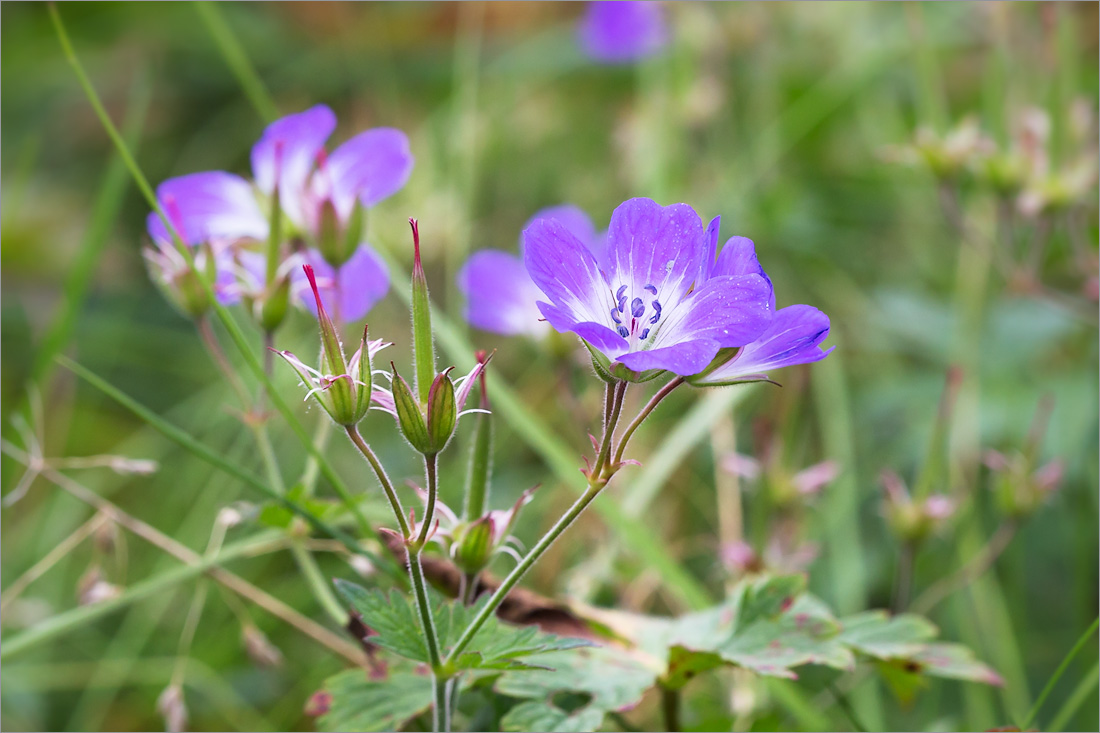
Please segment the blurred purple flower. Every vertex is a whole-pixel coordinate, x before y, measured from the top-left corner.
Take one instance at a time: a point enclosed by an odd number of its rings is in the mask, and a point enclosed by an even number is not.
[[[772,284],[761,273],[726,275],[714,264],[719,221],[716,217],[705,230],[697,213],[684,203],[663,207],[648,199],[638,198],[623,202],[611,216],[605,265],[560,222],[542,218],[524,230],[525,262],[530,276],[551,302],[537,303],[544,318],[559,332],[572,331],[609,359],[633,371],[666,370],[685,376],[700,373],[723,347],[743,346],[761,336],[773,317]]]
[[[367,208],[398,191],[406,183],[414,163],[405,133],[392,128],[375,128],[356,135],[327,155],[323,146],[337,125],[335,115],[327,106],[319,105],[272,122],[252,149],[251,158],[255,185],[236,175],[219,171],[196,173],[164,181],[156,193],[169,221],[184,242],[194,245],[209,241],[238,243],[244,240],[264,241],[268,236],[269,200],[278,192],[280,206],[285,216],[289,237],[299,233],[315,244],[325,223],[342,231],[351,219],[357,201]],[[388,276],[368,244],[362,243],[329,279],[334,284],[323,296],[330,307],[348,321],[360,317],[388,289]],[[148,232],[159,248],[171,247],[172,238],[157,213],[151,213],[147,219]],[[300,303],[308,308],[312,302],[307,289],[297,288],[295,294]],[[305,259],[315,264],[322,259],[316,249],[307,250]],[[249,271],[255,270],[254,262],[243,266]],[[370,278],[364,285],[359,277]],[[339,308],[341,298],[347,307]]]
[[[466,319],[477,328],[506,335],[524,335],[540,338],[548,332],[536,302],[544,296],[528,275],[522,257],[496,250],[484,250],[473,254],[457,275],[457,285],[467,298]],[[598,234],[588,216],[576,206],[563,205],[541,209],[525,223],[524,229],[540,219],[553,219],[558,221],[600,260],[604,257],[605,235]]]
[[[579,42],[584,53],[597,62],[610,64],[631,63],[655,54],[663,48],[667,41],[667,31],[663,11],[659,3],[651,2],[619,0],[593,2],[589,3],[578,30]]]
[[[388,292],[389,280],[388,268],[372,248],[365,243],[360,245],[352,257],[339,268],[335,268],[325,261],[317,250],[308,250],[304,256],[305,263],[313,267],[322,301],[336,323],[358,321]],[[301,268],[295,268],[291,276],[291,288],[294,295],[313,315],[317,316],[317,306],[308,281]]]

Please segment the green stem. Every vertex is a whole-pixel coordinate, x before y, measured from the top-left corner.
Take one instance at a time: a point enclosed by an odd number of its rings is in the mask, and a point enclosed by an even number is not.
[[[464,651],[478,631],[495,612],[513,588],[554,542],[577,518],[597,496],[610,478],[601,476],[603,466],[610,451],[610,445],[620,414],[626,386],[624,382],[608,386],[605,399],[611,404],[610,416],[605,427],[600,454],[589,475],[588,487],[584,492],[541,539],[533,547],[501,583],[485,605],[464,631],[447,656],[445,663],[449,663]],[[611,475],[616,470],[612,466]]]
[[[1035,719],[1044,702],[1079,651],[1080,651],[1100,626],[1100,617],[1097,617],[1081,636],[1067,654],[1036,700],[1020,728],[1027,730]]]
[[[676,377],[657,392],[626,428],[619,442],[615,452],[614,464],[618,465],[622,460],[627,445],[634,433],[648,417],[663,399],[685,382],[684,377]]]
[[[268,123],[278,118],[278,110],[259,77],[221,13],[220,8],[216,3],[203,1],[195,3],[196,10],[209,30],[225,60],[259,115]]]
[[[434,696],[433,731],[450,731],[450,710],[447,698],[447,685],[451,676],[444,672],[441,653],[422,565],[421,554],[429,536],[434,516],[438,490],[437,459],[435,455],[426,455],[424,459],[427,478],[428,499],[419,535],[413,543],[407,543],[408,565],[426,644],[432,673]]]
[[[679,690],[661,687],[661,699],[662,707],[665,723],[665,730],[672,732],[681,731],[680,712],[680,707],[681,699]]]
[[[392,483],[376,455],[360,434],[356,426],[346,426],[346,431],[352,442],[369,463],[376,475],[390,504],[404,539],[408,540],[411,535],[411,530],[405,515],[403,508]]]

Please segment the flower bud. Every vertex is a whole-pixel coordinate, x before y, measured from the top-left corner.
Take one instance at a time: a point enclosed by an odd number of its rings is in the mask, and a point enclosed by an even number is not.
[[[479,573],[489,562],[492,556],[496,539],[495,534],[495,523],[492,516],[485,516],[466,526],[454,548],[453,558],[457,567],[467,574],[472,575]]]
[[[891,529],[899,539],[911,543],[918,543],[943,529],[954,512],[956,507],[955,501],[944,494],[931,494],[923,499],[912,498],[900,477],[891,472],[884,472],[881,479],[886,491],[883,507],[884,514]]]
[[[457,409],[454,385],[448,375],[449,369],[437,375],[429,391],[427,403],[427,429],[431,442],[437,452],[441,451],[454,433],[457,419]]]
[[[299,375],[303,384],[310,387],[307,397],[313,396],[334,421],[343,426],[354,426],[367,414],[373,394],[371,379],[371,362],[374,354],[389,344],[378,340],[372,342],[368,340],[368,331],[365,326],[359,348],[350,360],[346,360],[336,327],[325,310],[316,282],[312,267],[306,264],[304,268],[316,299],[321,336],[320,370],[308,367],[289,351],[276,351]]]
[[[984,461],[993,474],[992,488],[995,493],[1000,508],[1009,518],[1022,519],[1034,513],[1060,485],[1064,468],[1063,461],[1055,459],[1036,469],[1033,462],[1023,453],[1016,453],[1008,456],[992,450],[986,453]]]
[[[261,328],[268,333],[275,331],[282,323],[288,310],[289,301],[290,281],[289,277],[283,277],[268,286],[260,299],[254,304],[255,316]]]
[[[320,205],[318,215],[318,249],[325,260],[335,267],[342,265],[350,256],[351,252],[346,251],[341,223],[333,201],[326,198]]]
[[[184,699],[184,693],[181,685],[174,683],[166,687],[157,700],[157,710],[164,717],[166,731],[170,733],[177,733],[186,729],[188,720],[188,713]]]
[[[402,433],[415,450],[426,455],[434,453],[426,425],[418,403],[406,381],[397,373],[395,365],[391,362],[392,376],[392,390],[397,421]]]

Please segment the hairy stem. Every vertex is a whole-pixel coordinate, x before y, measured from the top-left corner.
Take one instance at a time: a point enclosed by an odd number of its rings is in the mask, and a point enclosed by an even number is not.
[[[658,405],[674,390],[685,382],[684,377],[676,377],[657,392],[626,428],[615,451],[614,465],[618,465],[622,460],[627,445],[632,436]]]
[[[577,518],[596,497],[616,470],[615,466],[611,466],[611,475],[602,478],[602,469],[610,453],[612,437],[619,420],[626,382],[607,386],[606,399],[609,405],[605,412],[608,416],[600,451],[595,464],[590,472],[587,489],[532,548],[501,583],[487,603],[464,631],[447,656],[445,662],[450,662],[463,652],[480,629],[495,612],[513,588],[554,542]]]
[[[366,459],[375,473],[390,504],[403,537],[407,540],[410,536],[411,531],[402,506],[392,483],[376,455],[362,437],[356,426],[346,426],[346,431],[351,441]]]

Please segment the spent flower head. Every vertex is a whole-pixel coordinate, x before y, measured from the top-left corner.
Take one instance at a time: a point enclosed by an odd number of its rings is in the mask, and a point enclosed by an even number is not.
[[[922,498],[913,498],[901,477],[891,471],[884,471],[881,476],[881,481],[885,490],[883,505],[883,512],[890,527],[899,538],[907,542],[916,543],[943,530],[957,509],[955,500],[943,494],[934,493]]]
[[[374,356],[382,349],[392,344],[380,340],[368,341],[368,329],[365,326],[359,348],[348,360],[345,355],[338,330],[324,307],[312,267],[305,265],[303,269],[313,290],[317,308],[321,340],[319,369],[308,366],[289,351],[275,351],[298,373],[303,385],[309,388],[305,399],[314,398],[336,423],[345,426],[354,426],[362,419],[370,408],[373,395],[371,364]]]

